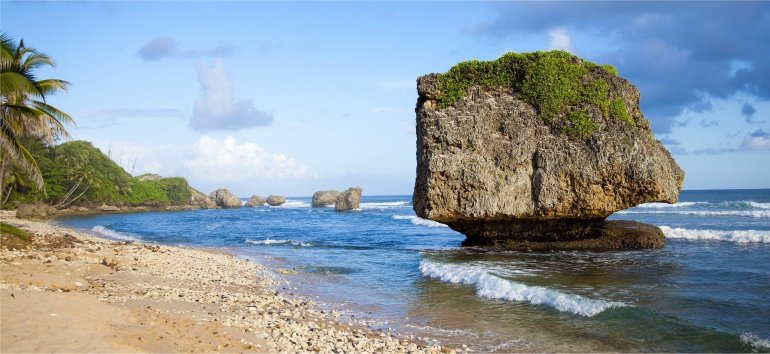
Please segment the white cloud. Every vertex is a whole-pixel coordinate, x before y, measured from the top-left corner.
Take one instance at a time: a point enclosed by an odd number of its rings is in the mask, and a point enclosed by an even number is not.
[[[137,55],[142,59],[146,61],[155,61],[167,58],[191,58],[207,56],[223,57],[228,55],[233,51],[233,47],[228,44],[222,44],[210,50],[191,50],[183,51],[179,48],[179,44],[171,37],[159,37],[151,40],[138,50]]]
[[[243,100],[235,101],[233,97],[231,80],[225,69],[224,60],[217,58],[209,64],[202,62],[195,63],[201,86],[201,96],[196,99],[192,119],[189,126],[198,131],[212,130],[237,130],[257,126],[267,125],[273,122],[272,114],[257,109],[251,100]]]
[[[748,150],[770,150],[770,133],[766,132],[761,129],[760,129],[748,134],[744,139],[741,145],[742,148]]]
[[[301,178],[309,175],[308,168],[291,158],[279,153],[270,153],[254,143],[249,142],[238,144],[234,138],[229,136],[221,140],[207,136],[202,136],[196,143],[194,149],[194,156],[184,163],[189,175],[197,180],[209,182],[239,182],[260,179],[274,179]]]
[[[572,51],[570,34],[566,28],[562,27],[552,29],[548,33],[550,40],[549,45],[551,49],[556,49],[561,50]]]

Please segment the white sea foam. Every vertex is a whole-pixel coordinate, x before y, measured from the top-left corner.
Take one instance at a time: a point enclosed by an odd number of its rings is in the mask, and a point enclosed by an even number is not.
[[[395,201],[391,202],[368,202],[360,203],[361,210],[362,209],[388,208],[405,206],[411,203],[409,201]]]
[[[758,202],[748,201],[747,204],[753,208],[762,209],[770,209],[770,203],[762,203]]]
[[[310,243],[293,240],[274,239],[254,240],[248,239],[243,242],[258,245],[283,245],[287,244],[295,246],[309,247],[314,246]]]
[[[269,207],[276,208],[301,208],[310,207],[311,205],[309,202],[298,200],[287,199],[286,202],[279,206],[271,206]]]
[[[420,272],[426,276],[457,284],[474,285],[478,296],[485,298],[524,302],[536,305],[543,305],[551,307],[559,311],[590,317],[600,313],[608,308],[627,306],[623,303],[591,299],[576,295],[563,293],[549,288],[537,286],[531,286],[519,283],[499,277],[485,270],[466,265],[461,265],[440,263],[423,259],[420,263]]]
[[[754,334],[750,333],[740,334],[740,339],[745,343],[750,345],[756,349],[761,350],[770,350],[770,339],[763,339]]]
[[[721,211],[711,210],[643,210],[645,211],[637,210],[623,210],[615,213],[618,214],[673,214],[684,215],[707,216],[734,216],[758,218],[770,218],[770,210],[725,210]]]
[[[127,241],[140,241],[140,239],[132,235],[126,233],[122,233],[102,226],[96,226],[92,228],[92,231],[112,239],[115,239]]]
[[[410,220],[412,224],[417,225],[421,225],[431,227],[448,227],[447,225],[434,221],[421,218],[415,215],[394,215],[391,217],[395,220]]]
[[[707,202],[681,202],[673,204],[652,202],[654,203],[646,203],[638,205],[637,208],[651,208],[656,209],[671,208],[675,208],[690,207],[696,205],[703,204],[707,204]]]
[[[770,243],[770,231],[750,230],[738,230],[730,231],[705,229],[701,230],[696,229],[674,228],[666,226],[659,226],[667,238],[694,240],[712,240],[733,242],[742,243]]]

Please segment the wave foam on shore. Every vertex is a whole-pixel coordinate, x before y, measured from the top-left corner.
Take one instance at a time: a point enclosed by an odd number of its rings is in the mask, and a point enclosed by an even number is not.
[[[770,231],[750,230],[734,230],[730,231],[724,230],[712,230],[706,229],[700,230],[696,229],[674,228],[666,226],[659,226],[666,238],[694,240],[711,240],[732,242],[741,243],[770,243]]]
[[[243,242],[258,245],[286,245],[286,244],[295,246],[308,247],[312,247],[314,244],[294,240],[278,239],[274,239],[254,240],[248,239]]]
[[[103,236],[113,239],[121,240],[126,241],[141,241],[139,237],[126,233],[119,232],[102,226],[94,226],[91,230]]]
[[[484,298],[524,302],[536,305],[544,305],[560,311],[588,317],[593,316],[611,308],[627,306],[625,303],[591,299],[576,295],[563,293],[546,287],[526,285],[502,278],[483,270],[464,265],[440,263],[428,260],[422,260],[419,267],[422,274],[429,277],[456,284],[472,285],[476,287],[477,295]]]

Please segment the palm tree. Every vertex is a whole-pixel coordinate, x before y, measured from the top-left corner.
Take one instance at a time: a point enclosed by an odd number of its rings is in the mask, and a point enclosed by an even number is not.
[[[28,149],[25,142],[35,139],[40,140],[52,147],[59,138],[69,139],[69,135],[63,125],[65,123],[74,123],[71,117],[57,108],[46,103],[46,95],[66,90],[69,85],[66,81],[55,79],[37,80],[34,74],[36,69],[46,66],[55,67],[54,61],[47,55],[25,45],[23,39],[16,44],[7,34],[3,33],[0,36],[0,97],[1,101],[0,114],[0,201],[4,186],[3,181],[7,169],[14,168],[45,192],[42,174],[33,156]]]

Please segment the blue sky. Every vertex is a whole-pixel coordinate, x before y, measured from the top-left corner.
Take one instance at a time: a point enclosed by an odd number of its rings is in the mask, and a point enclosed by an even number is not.
[[[492,60],[509,51],[565,49],[596,62],[612,64],[642,92],[642,111],[686,173],[684,189],[739,188],[770,188],[770,81],[770,2],[703,3],[523,2],[500,3],[460,2],[304,2],[1,2],[2,31],[54,57],[58,68],[41,72],[39,77],[57,77],[73,82],[68,94],[49,97],[49,102],[73,115],[78,125],[70,128],[73,138],[89,140],[134,174],[149,172],[187,177],[193,186],[205,192],[224,186],[244,197],[253,194],[311,195],[314,190],[363,186],[365,194],[411,194],[415,169],[414,107],[416,100],[415,80],[419,75],[445,71],[458,62],[471,59]]]

